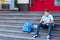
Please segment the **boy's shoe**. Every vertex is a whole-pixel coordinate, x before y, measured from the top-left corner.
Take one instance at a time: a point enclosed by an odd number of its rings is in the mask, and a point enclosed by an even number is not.
[[[47,39],[50,39],[50,35],[49,36],[48,34]]]
[[[38,36],[39,35],[34,35],[33,38],[37,38]]]

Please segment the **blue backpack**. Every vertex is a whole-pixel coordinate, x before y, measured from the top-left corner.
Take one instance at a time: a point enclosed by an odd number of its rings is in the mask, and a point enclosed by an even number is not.
[[[31,32],[32,27],[32,23],[29,21],[25,22],[25,24],[23,26],[22,31],[25,32]]]

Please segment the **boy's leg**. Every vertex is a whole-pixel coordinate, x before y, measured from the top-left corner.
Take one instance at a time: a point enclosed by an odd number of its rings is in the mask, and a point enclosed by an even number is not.
[[[33,37],[35,38],[38,37],[39,32],[42,25],[41,23],[39,24],[38,24],[35,34]]]
[[[40,27],[41,29],[42,24],[40,23],[37,27],[35,35],[39,35]]]
[[[53,28],[53,24],[49,24],[48,27],[48,35],[51,35],[51,32]]]
[[[53,28],[53,24],[49,24],[48,27],[48,34],[47,38],[50,38],[51,32]]]

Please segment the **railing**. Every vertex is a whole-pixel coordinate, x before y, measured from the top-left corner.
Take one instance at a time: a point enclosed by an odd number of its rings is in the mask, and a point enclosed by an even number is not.
[[[30,0],[30,3],[29,1],[30,4],[30,8],[32,5],[32,0]]]

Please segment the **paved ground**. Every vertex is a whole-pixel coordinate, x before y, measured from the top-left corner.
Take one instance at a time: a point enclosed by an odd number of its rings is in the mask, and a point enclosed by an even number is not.
[[[11,38],[7,37],[7,38],[0,37],[0,40],[29,40],[27,39],[23,39],[19,38],[21,39]],[[55,39],[45,39],[41,38],[37,38],[35,39],[30,39],[33,40],[57,40]]]

